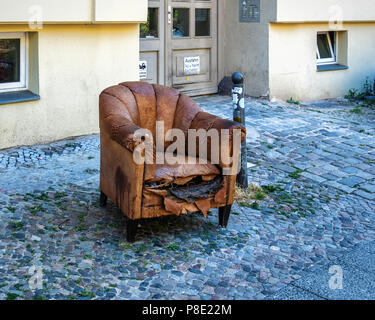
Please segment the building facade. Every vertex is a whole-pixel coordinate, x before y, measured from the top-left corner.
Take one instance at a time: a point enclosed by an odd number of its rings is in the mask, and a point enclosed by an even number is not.
[[[264,96],[273,99],[287,100],[291,97],[300,100],[310,100],[343,96],[351,88],[359,88],[366,77],[375,78],[375,1],[369,0],[286,0],[154,0],[149,2],[148,22],[141,27],[140,41],[141,59],[141,78],[146,81],[169,85],[189,94],[194,95],[217,92],[217,83],[225,76],[229,76],[236,71],[244,73],[246,78],[246,93],[253,96]]]
[[[147,19],[147,0],[19,0],[0,0],[0,149],[15,146],[47,142],[73,136],[95,133],[99,132],[98,117],[98,97],[101,91],[111,85],[124,81],[138,80],[139,42],[139,24]]]
[[[302,101],[343,96],[352,88],[360,88],[366,77],[375,78],[375,1],[371,0],[224,0],[21,0],[0,0],[0,149],[20,145],[29,145],[98,132],[98,95],[104,88],[122,81],[139,80],[170,86],[190,95],[217,93],[220,80],[236,71],[244,73],[246,94],[284,100],[291,98]]]

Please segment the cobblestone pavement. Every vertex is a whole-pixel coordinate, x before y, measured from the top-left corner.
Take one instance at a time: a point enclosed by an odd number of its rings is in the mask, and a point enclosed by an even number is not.
[[[293,282],[276,292],[276,294],[269,299],[284,300],[359,300],[374,300],[375,296],[375,242],[371,242],[363,245],[357,245],[354,249],[349,251],[335,260],[330,261],[324,265],[315,266],[300,274],[301,278]]]
[[[355,107],[343,101],[317,102],[300,106],[262,100],[247,99],[249,182],[263,186],[263,192],[254,203],[240,202],[233,207],[228,229],[218,228],[216,209],[205,219],[199,214],[142,221],[136,243],[128,244],[125,239],[125,219],[111,203],[105,210],[98,206],[99,140],[97,135],[76,138],[41,146],[23,147],[0,151],[0,299],[265,299],[273,296],[288,284],[298,280],[305,271],[336,260],[357,245],[375,240],[375,113],[370,109]],[[196,99],[204,109],[227,118],[231,118],[231,99],[227,97],[211,96]]]

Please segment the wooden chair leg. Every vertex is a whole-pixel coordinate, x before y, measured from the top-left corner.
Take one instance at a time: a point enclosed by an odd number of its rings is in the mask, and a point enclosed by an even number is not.
[[[231,205],[223,207],[221,207],[219,209],[219,225],[225,228],[227,227],[228,222],[231,211]]]
[[[100,198],[100,206],[104,208],[105,207],[106,207],[108,197],[107,199],[107,196],[102,192],[101,191]]]
[[[126,224],[127,232],[127,241],[130,242],[134,242],[136,237],[138,225],[138,221],[127,218]]]

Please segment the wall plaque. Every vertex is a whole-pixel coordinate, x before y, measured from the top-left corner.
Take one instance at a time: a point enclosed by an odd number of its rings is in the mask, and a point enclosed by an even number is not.
[[[240,17],[239,21],[242,22],[260,22],[260,0],[239,0],[239,5]]]

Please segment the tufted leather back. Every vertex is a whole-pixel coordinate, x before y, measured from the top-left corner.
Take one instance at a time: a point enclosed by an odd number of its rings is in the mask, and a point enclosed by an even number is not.
[[[164,121],[164,135],[169,129],[176,128],[182,129],[186,133],[190,126],[192,121],[197,114],[202,111],[198,105],[189,97],[180,93],[175,89],[159,85],[142,82],[125,82],[118,85],[110,87],[102,92],[100,96],[100,119],[119,116],[124,117],[139,127],[150,130],[155,138],[156,128],[156,121]]]

